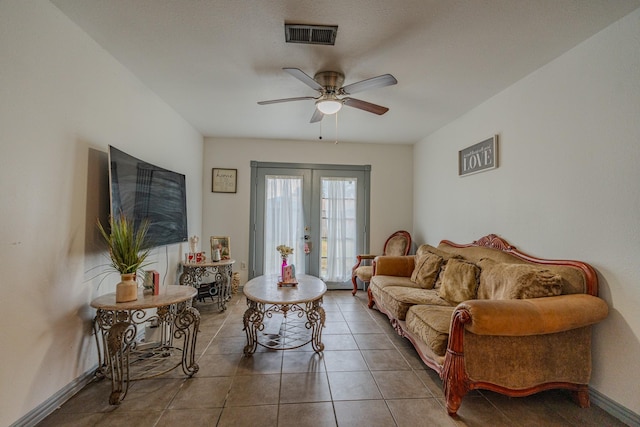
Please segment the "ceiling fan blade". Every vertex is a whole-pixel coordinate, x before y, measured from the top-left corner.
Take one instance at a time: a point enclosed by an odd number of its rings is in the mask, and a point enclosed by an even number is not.
[[[263,101],[256,102],[260,105],[265,105],[277,103],[288,102],[292,101],[309,100],[316,99],[313,97],[308,96],[306,97],[299,97],[291,98],[279,99]]]
[[[343,98],[343,104],[352,107],[356,108],[379,115],[386,113],[389,109],[386,107],[364,101],[358,99],[350,98]]]
[[[347,85],[341,88],[340,93],[343,94],[352,94],[363,91],[386,86],[393,85],[397,84],[397,80],[390,74],[385,74],[383,75],[364,80]]]
[[[322,91],[323,87],[316,81],[311,77],[305,73],[301,70],[296,68],[283,68],[283,70],[287,72],[291,75],[304,83],[315,90]]]
[[[311,118],[310,123],[315,123],[320,121],[323,119],[324,115],[321,111],[316,108]]]

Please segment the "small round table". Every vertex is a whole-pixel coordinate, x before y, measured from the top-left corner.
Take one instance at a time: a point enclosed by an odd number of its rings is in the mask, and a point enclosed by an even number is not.
[[[298,284],[292,287],[284,286],[278,286],[278,276],[259,276],[247,282],[243,288],[243,292],[246,297],[248,308],[244,314],[243,321],[248,343],[244,348],[245,355],[252,355],[256,350],[258,344],[269,349],[280,350],[287,350],[297,348],[310,343],[315,352],[320,352],[324,350],[324,345],[321,341],[321,334],[325,321],[325,311],[321,305],[323,297],[327,290],[326,285],[322,280],[316,277],[307,275],[300,275],[296,277]],[[265,332],[265,325],[275,315],[281,315],[284,319],[277,327],[277,331]]]
[[[115,293],[103,295],[93,300],[90,305],[97,309],[94,325],[99,361],[96,376],[100,378],[107,377],[112,380],[112,391],[108,402],[113,405],[118,404],[125,398],[129,386],[129,382],[157,376],[165,373],[181,365],[184,373],[190,377],[200,369],[195,360],[195,352],[196,340],[200,322],[200,314],[191,304],[198,291],[193,287],[169,285],[158,295],[151,295],[138,291],[138,300],[121,303],[115,303]],[[136,341],[139,327],[148,322],[160,332],[159,342],[141,343]],[[182,347],[175,347],[174,339],[181,341]],[[135,365],[140,368],[134,373],[129,365]],[[173,356],[177,351],[181,353],[180,360]],[[148,309],[157,309],[148,313]]]

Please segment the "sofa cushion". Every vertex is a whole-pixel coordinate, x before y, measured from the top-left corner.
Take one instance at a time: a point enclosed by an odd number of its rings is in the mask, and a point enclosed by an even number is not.
[[[371,278],[370,287],[375,287],[381,289],[391,286],[392,287],[397,287],[420,288],[420,286],[414,282],[411,281],[410,277],[380,275],[376,275]]]
[[[530,264],[520,264],[502,263],[489,259],[483,259],[478,262],[481,269],[478,299],[525,299],[560,295],[562,291],[562,277],[542,267]]]
[[[406,315],[406,327],[408,331],[415,335],[430,347],[433,352],[439,356],[444,356],[447,348],[450,324],[452,314],[455,310],[455,306],[414,305],[410,308]]]
[[[431,252],[416,255],[414,271],[411,276],[411,280],[425,289],[432,289],[434,285],[443,262],[443,258]]]
[[[383,289],[377,288],[372,290],[378,306],[382,308],[388,313],[399,320],[405,320],[407,310],[414,305],[420,305],[448,306],[451,304],[445,300],[440,298],[437,291],[419,288],[414,288],[399,286],[388,286]]]
[[[455,259],[450,259],[447,263],[442,275],[442,281],[441,286],[438,291],[440,297],[454,304],[471,299],[476,299],[480,269],[474,264],[465,260]]]

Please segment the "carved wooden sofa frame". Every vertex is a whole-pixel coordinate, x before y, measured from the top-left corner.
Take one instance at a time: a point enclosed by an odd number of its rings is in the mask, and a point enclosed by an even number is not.
[[[403,322],[399,321],[379,306],[378,310],[387,315],[398,334],[408,339],[414,346],[418,354],[424,363],[437,372],[443,381],[443,387],[448,415],[455,415],[461,404],[462,398],[470,391],[477,389],[484,389],[489,390],[513,397],[521,397],[552,389],[565,389],[571,391],[575,401],[581,407],[590,407],[588,384],[578,384],[567,382],[549,382],[522,389],[512,389],[488,382],[479,382],[473,381],[469,378],[465,369],[465,356],[464,337],[465,327],[471,323],[475,303],[482,304],[484,300],[471,300],[458,305],[452,316],[446,353],[442,366],[426,355],[421,349],[422,342],[401,326]],[[447,240],[442,240],[440,244],[445,244],[455,248],[463,248],[477,246],[495,249],[505,252],[526,261],[542,265],[551,265],[570,266],[580,269],[584,276],[586,285],[585,294],[597,297],[598,293],[598,279],[595,270],[587,263],[571,260],[555,260],[538,258],[521,252],[500,237],[490,234],[470,244],[457,244]],[[375,301],[370,288],[368,290],[369,308],[373,308]],[[605,302],[600,300],[598,307],[604,314],[604,318],[608,309]],[[374,259],[374,276],[376,264]]]

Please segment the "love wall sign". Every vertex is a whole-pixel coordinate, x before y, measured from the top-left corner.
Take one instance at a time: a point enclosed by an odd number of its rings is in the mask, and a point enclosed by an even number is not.
[[[459,176],[463,176],[497,168],[497,143],[498,137],[496,134],[494,137],[490,138],[459,151]]]

